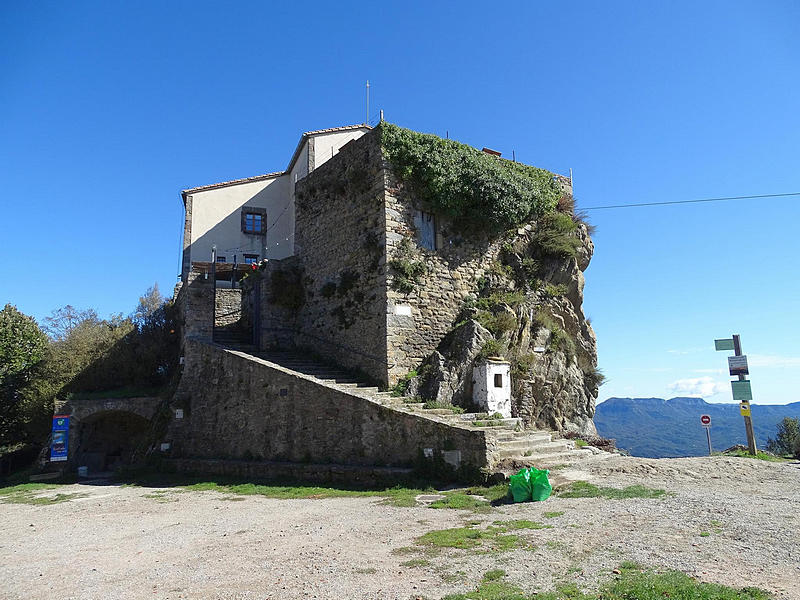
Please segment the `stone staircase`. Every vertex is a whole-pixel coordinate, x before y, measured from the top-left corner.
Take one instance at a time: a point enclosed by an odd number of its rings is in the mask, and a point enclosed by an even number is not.
[[[255,347],[252,343],[251,334],[250,332],[237,327],[215,327],[213,334],[213,339],[215,343],[226,348],[233,349],[251,354],[255,353]]]
[[[358,397],[365,398],[393,409],[454,426],[485,430],[488,443],[491,449],[490,471],[508,474],[524,466],[534,466],[542,468],[568,464],[593,454],[591,450],[575,448],[574,441],[556,438],[556,433],[524,428],[520,418],[501,419],[482,413],[457,413],[449,409],[425,409],[422,404],[404,402],[404,398],[396,396],[364,381],[352,373],[339,367],[319,361],[308,355],[286,351],[255,352],[251,345],[238,343],[231,338],[226,344],[218,343],[289,370],[318,380],[320,384],[334,387]]]

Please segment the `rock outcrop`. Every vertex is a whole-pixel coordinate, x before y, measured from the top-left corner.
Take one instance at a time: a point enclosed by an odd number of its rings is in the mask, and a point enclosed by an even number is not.
[[[593,419],[595,402],[603,375],[597,370],[596,337],[582,310],[584,275],[594,249],[586,224],[577,219],[566,221],[567,214],[529,224],[504,240],[497,263],[477,282],[473,297],[467,303],[453,329],[424,362],[408,386],[407,393],[429,400],[471,408],[473,367],[478,356],[501,353],[512,363],[513,415],[522,419],[526,426],[596,435]]]

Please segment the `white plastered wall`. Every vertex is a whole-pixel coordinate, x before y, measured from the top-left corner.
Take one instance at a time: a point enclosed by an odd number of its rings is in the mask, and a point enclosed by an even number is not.
[[[488,360],[477,365],[473,371],[473,402],[490,414],[499,413],[505,418],[511,418],[511,396],[510,363],[503,361],[496,361]],[[500,387],[495,386],[495,375],[499,375],[502,383]]]
[[[340,148],[350,141],[358,138],[365,134],[368,130],[364,129],[318,134],[314,135],[314,163],[311,168],[316,168],[334,156]]]
[[[262,181],[234,184],[214,189],[192,193],[191,261],[211,261],[212,245],[217,245],[217,255],[225,256],[227,262],[232,262],[235,254],[239,263],[244,262],[243,254],[255,254],[264,259],[266,245],[266,257],[276,259],[293,255],[294,214],[288,189],[288,176],[282,175]],[[241,227],[241,210],[246,206],[266,209],[266,236],[243,233]]]

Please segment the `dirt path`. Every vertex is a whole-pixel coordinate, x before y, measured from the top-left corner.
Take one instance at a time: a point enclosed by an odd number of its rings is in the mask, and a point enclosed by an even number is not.
[[[676,495],[657,499],[552,498],[543,503],[506,505],[482,512],[389,507],[376,498],[344,498],[321,500],[279,500],[253,496],[229,496],[216,492],[183,492],[132,487],[81,485],[63,486],[56,492],[88,494],[57,505],[0,504],[0,597],[11,599],[202,598],[241,599],[437,598],[473,588],[487,569],[504,569],[508,580],[534,592],[570,582],[588,588],[608,578],[623,559],[654,567],[678,569],[700,579],[737,586],[754,585],[771,591],[777,598],[800,599],[800,466],[731,458],[647,459],[615,457],[602,460],[590,459],[572,469],[559,471],[559,476],[615,487],[638,484],[671,490]],[[486,541],[470,549],[444,549],[437,554],[416,545],[416,538],[434,530],[467,526],[483,531],[497,521],[524,519],[541,523],[545,528],[517,530],[519,548],[504,551]]]

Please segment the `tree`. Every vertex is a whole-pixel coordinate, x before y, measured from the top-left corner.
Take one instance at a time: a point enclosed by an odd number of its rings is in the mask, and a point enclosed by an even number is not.
[[[34,368],[45,358],[48,348],[48,340],[33,318],[22,313],[14,306],[7,304],[0,312],[0,446],[12,445],[25,440],[25,435],[22,426],[22,413],[20,409],[21,391],[31,380]]]
[[[800,418],[785,417],[777,426],[777,435],[776,439],[769,438],[766,446],[766,450],[774,454],[781,455],[793,455],[800,458]]]
[[[45,323],[44,328],[45,332],[55,341],[61,341],[67,338],[74,329],[80,325],[84,325],[88,322],[99,325],[100,321],[96,312],[92,309],[79,310],[70,305],[67,305],[62,308],[54,310],[50,316],[44,318]]]

